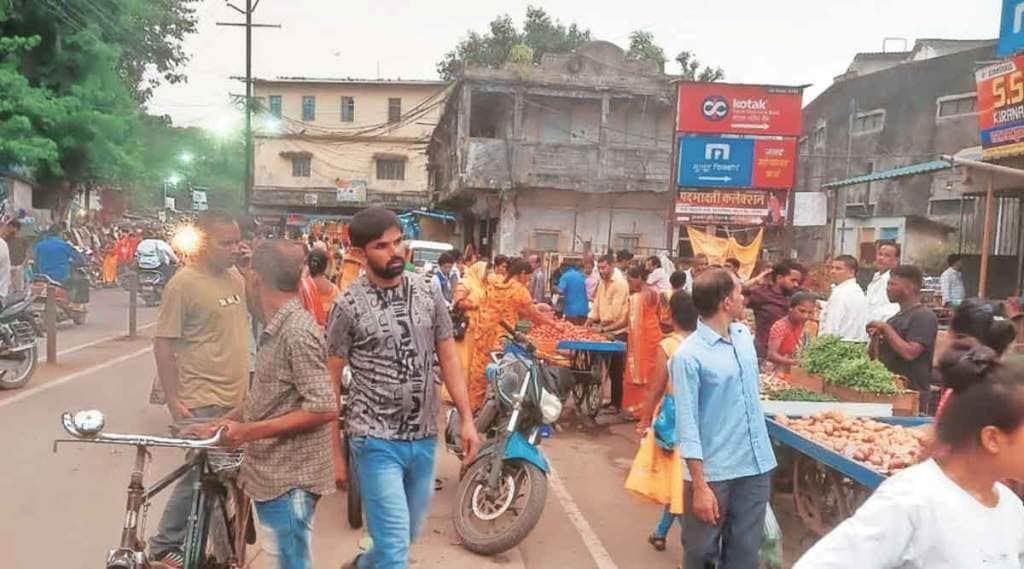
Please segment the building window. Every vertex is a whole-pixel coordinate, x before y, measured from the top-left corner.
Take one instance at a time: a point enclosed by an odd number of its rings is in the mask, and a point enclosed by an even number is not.
[[[615,248],[617,250],[626,250],[631,252],[635,252],[639,249],[640,241],[640,236],[635,234],[617,234]]]
[[[539,230],[534,232],[534,249],[541,251],[558,251],[559,247],[560,233],[559,231],[546,230]]]
[[[340,121],[343,122],[354,122],[354,98],[349,96],[341,96]]]
[[[269,111],[272,116],[279,118],[282,116],[282,97],[279,95],[269,95]]]
[[[881,227],[879,233],[879,239],[883,241],[894,241],[898,240],[899,234],[899,227]]]
[[[316,116],[316,105],[315,96],[302,96],[302,121],[314,121]]]
[[[934,199],[929,202],[929,216],[959,216],[962,210],[964,214],[974,214],[974,202],[973,198],[963,199],[955,198],[953,199]]]
[[[405,180],[405,161],[401,159],[377,159],[376,164],[377,180]]]
[[[948,97],[940,97],[937,101],[937,117],[942,118],[974,114],[976,109],[976,93],[969,93],[969,94],[946,96]]]
[[[809,146],[809,137],[799,137],[798,148],[798,157],[807,157],[810,155]]]
[[[854,117],[852,134],[864,134],[882,131],[884,127],[885,114],[885,110],[878,110],[858,114]]]
[[[846,213],[846,217],[856,218],[871,217],[874,208],[873,204],[857,203],[847,203],[845,209]]]
[[[813,135],[813,145],[815,149],[821,149],[825,147],[826,143],[826,126],[823,122],[815,128]]]
[[[401,98],[388,98],[388,123],[396,123],[401,120],[402,108]]]
[[[310,177],[311,173],[311,157],[307,156],[294,156],[291,158],[292,164],[292,177]]]

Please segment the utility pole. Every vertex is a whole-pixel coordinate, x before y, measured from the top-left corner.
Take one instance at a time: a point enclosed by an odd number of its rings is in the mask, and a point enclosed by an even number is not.
[[[239,8],[230,2],[226,2],[227,6],[245,16],[245,23],[223,22],[215,22],[219,26],[244,27],[246,31],[245,120],[245,153],[244,208],[248,215],[251,203],[254,172],[253,140],[252,129],[252,104],[254,92],[252,72],[252,28],[282,28],[277,24],[254,24],[251,16],[261,0],[246,0],[245,9]]]

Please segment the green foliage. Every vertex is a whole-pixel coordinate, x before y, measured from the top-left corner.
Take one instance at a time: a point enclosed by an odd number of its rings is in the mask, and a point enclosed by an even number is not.
[[[725,79],[725,72],[719,67],[702,66],[692,51],[682,51],[676,56],[675,61],[680,65],[680,74],[682,78],[690,81],[711,82],[719,81]]]
[[[509,56],[509,62],[517,64],[528,64],[533,62],[533,49],[524,44],[518,44],[511,49]]]
[[[632,60],[647,61],[651,61],[657,64],[659,71],[664,72],[664,67],[667,60],[664,50],[656,44],[652,33],[644,30],[637,30],[630,34],[630,43],[626,54],[626,58]]]
[[[184,80],[178,69],[186,60],[181,41],[195,29],[194,0],[5,0],[0,8],[0,134],[0,166],[20,166],[30,171],[41,184],[64,189],[97,184],[128,187],[148,179],[142,143],[147,125],[141,106],[158,82]]]
[[[508,61],[524,64],[522,46],[532,50],[531,63],[538,63],[545,53],[567,53],[591,39],[590,31],[580,28],[574,23],[567,26],[552,18],[541,8],[528,6],[522,31],[518,30],[509,15],[497,16],[489,25],[488,31],[482,34],[471,30],[437,65],[437,72],[443,80],[454,80],[464,66],[498,69]]]
[[[800,366],[809,373],[821,375],[827,383],[846,387],[860,391],[891,395],[898,394],[899,390],[893,380],[893,375],[881,362],[868,359],[864,344],[844,341],[834,335],[822,335],[805,345],[800,354]]]
[[[838,399],[829,394],[819,393],[803,388],[790,388],[769,393],[767,397],[771,400],[786,401],[834,402]]]

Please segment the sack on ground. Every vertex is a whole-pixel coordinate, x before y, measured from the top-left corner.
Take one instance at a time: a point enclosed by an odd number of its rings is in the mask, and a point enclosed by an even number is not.
[[[663,505],[669,505],[671,513],[680,515],[684,511],[682,465],[678,450],[668,451],[659,447],[656,441],[656,436],[652,428],[642,439],[625,484],[625,488],[639,497]]]
[[[763,539],[759,552],[759,569],[782,569],[783,565],[783,539],[781,527],[770,504],[766,508]]]

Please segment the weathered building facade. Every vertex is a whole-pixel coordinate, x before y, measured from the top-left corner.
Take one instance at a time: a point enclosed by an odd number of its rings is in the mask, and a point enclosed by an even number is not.
[[[831,254],[850,253],[867,262],[873,259],[875,239],[895,239],[904,244],[904,261],[921,261],[932,251],[951,248],[949,243],[973,239],[973,233],[961,234],[961,228],[977,214],[977,200],[963,198],[964,173],[954,170],[923,167],[919,175],[891,177],[829,189],[829,182],[925,163],[979,143],[974,70],[994,60],[994,41],[922,40],[909,51],[858,54],[845,73],[835,78],[833,84],[804,108],[796,191],[825,191],[829,193],[829,226],[794,229],[791,246],[802,259],[820,260]]]
[[[545,55],[540,65],[508,65],[501,70],[467,69],[453,89],[428,149],[433,188],[439,202],[457,210],[463,220],[466,241],[489,253],[520,254],[523,250],[574,252],[623,248],[641,252],[665,249],[671,236],[674,195],[671,176],[675,107],[674,87],[653,63],[627,60],[621,48],[606,42],[591,42],[571,53]]]
[[[256,97],[264,111],[254,122],[254,183],[252,199],[252,213],[268,219],[290,215],[294,218],[343,217],[371,204],[381,204],[399,211],[430,206],[425,148],[444,102],[446,83],[438,81],[280,78],[272,80],[257,79],[254,86]]]

